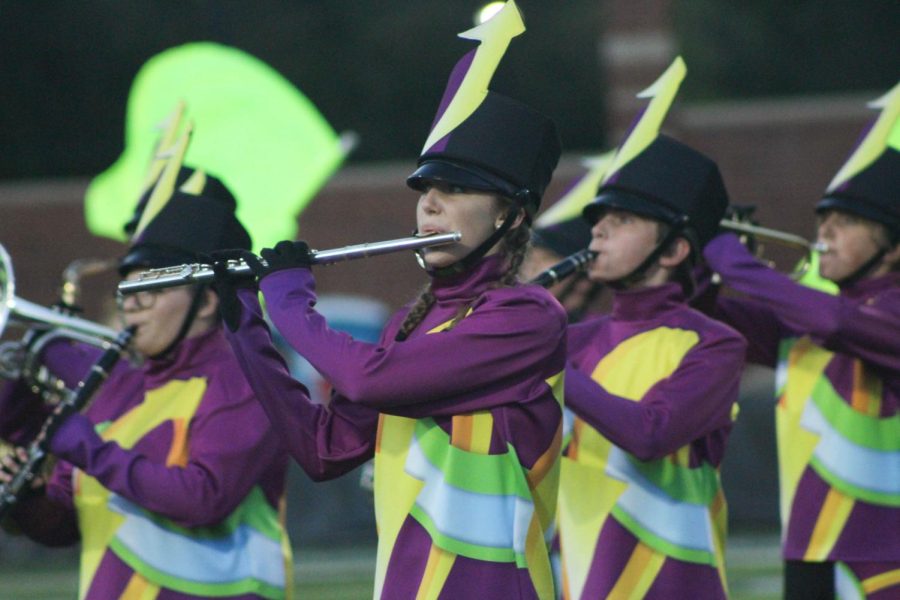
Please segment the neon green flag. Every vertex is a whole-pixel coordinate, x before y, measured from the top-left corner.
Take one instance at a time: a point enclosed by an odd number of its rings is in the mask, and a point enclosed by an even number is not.
[[[124,151],[114,165],[93,179],[86,193],[85,214],[89,230],[96,235],[124,240],[123,224],[132,216],[159,138],[159,124],[165,122],[179,102],[184,102],[184,120],[193,122],[193,137],[184,164],[205,171],[223,180],[238,200],[238,216],[251,235],[256,249],[296,237],[296,218],[341,163],[349,149],[314,106],[300,91],[268,65],[240,50],[206,41],[172,48],[153,57],[138,71],[128,99]]]

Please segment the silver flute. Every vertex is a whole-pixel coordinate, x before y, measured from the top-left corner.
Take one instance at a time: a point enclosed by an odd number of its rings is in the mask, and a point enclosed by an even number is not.
[[[458,232],[409,237],[347,246],[334,249],[320,251],[310,250],[311,264],[324,265],[405,250],[415,250],[458,242],[462,235]],[[153,269],[140,273],[138,279],[119,282],[118,292],[123,295],[145,291],[186,285],[212,282],[216,276],[211,264],[195,263],[163,268]],[[226,268],[228,273],[234,276],[252,278],[254,274],[250,266],[243,260],[228,260]],[[259,259],[264,264],[265,260]]]

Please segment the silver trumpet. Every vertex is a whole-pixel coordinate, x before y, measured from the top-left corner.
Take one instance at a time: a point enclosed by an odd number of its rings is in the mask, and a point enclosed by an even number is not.
[[[365,243],[320,251],[311,250],[310,255],[312,264],[324,265],[405,250],[415,250],[458,242],[461,238],[460,231],[426,236],[414,236],[378,242]],[[140,273],[138,279],[120,282],[118,286],[118,293],[125,295],[145,291],[171,287],[210,282],[214,280],[215,274],[211,265],[198,263],[150,270]],[[228,273],[234,276],[252,278],[254,275],[250,266],[243,260],[229,260],[227,267]]]
[[[723,229],[779,244],[785,246],[808,252],[812,251],[821,252],[827,251],[827,244],[820,242],[811,242],[801,236],[779,230],[763,227],[757,225],[734,219],[722,219],[719,224]]]
[[[21,340],[0,343],[0,378],[14,379],[24,375],[28,382],[41,388],[59,386],[57,381],[51,385],[40,361],[41,350],[51,341],[60,338],[75,340],[102,348],[106,347],[117,338],[119,332],[106,326],[33,303],[15,296],[15,278],[11,260],[6,250],[0,244],[0,334],[12,325],[29,330]]]

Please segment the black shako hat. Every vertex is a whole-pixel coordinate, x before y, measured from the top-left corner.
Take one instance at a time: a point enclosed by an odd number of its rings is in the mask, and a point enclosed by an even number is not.
[[[524,208],[530,219],[538,211],[543,194],[561,155],[561,145],[556,127],[552,120],[536,110],[516,100],[489,91],[484,100],[470,116],[447,135],[429,148],[418,159],[418,169],[407,178],[407,186],[423,192],[427,180],[442,181],[471,189],[498,193],[515,201]]]
[[[219,198],[232,205],[236,204],[234,197],[220,180],[209,175],[204,175],[204,182],[201,194],[205,196],[209,196]],[[123,227],[124,232],[129,238],[133,236],[138,225],[144,209],[153,191],[153,186],[142,193],[139,199],[132,217]],[[195,173],[195,169],[185,166],[181,166],[176,177],[175,187],[179,187],[183,184]]]
[[[900,241],[900,193],[897,188],[900,181],[900,151],[888,146],[883,153],[870,165],[825,195],[816,206],[817,213],[835,209],[851,213],[882,224],[888,228],[892,239],[895,243]]]
[[[231,249],[252,249],[251,237],[235,215],[236,199],[221,181],[207,174],[200,196],[176,190],[161,210],[134,240],[127,254],[120,262],[119,271],[123,276],[135,268],[159,268],[203,260],[203,256],[216,250]]]
[[[728,204],[728,195],[718,168],[714,161],[692,148],[665,135],[659,135],[651,144],[602,184],[594,201],[583,210],[583,217],[591,224],[595,223],[606,209],[617,208],[655,219],[685,230],[690,241],[699,245],[698,252],[717,234]]]

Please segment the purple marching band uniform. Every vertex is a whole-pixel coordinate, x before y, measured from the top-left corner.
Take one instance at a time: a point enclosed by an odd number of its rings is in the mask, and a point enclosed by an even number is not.
[[[59,508],[61,522],[77,519],[77,531],[72,525],[48,531],[43,541],[58,545],[82,542],[79,597],[100,599],[124,597],[161,598],[225,597],[230,598],[283,598],[291,567],[289,546],[278,515],[288,461],[283,447],[271,434],[271,427],[245,379],[219,327],[200,336],[183,340],[167,358],[147,361],[141,368],[118,364],[86,413],[101,437],[76,449],[81,468],[60,460],[48,483],[47,495]],[[45,363],[54,373],[69,373],[69,383],[77,381],[96,357],[94,349],[56,343],[48,349]]]
[[[235,359],[217,321],[187,337],[196,313],[185,307],[181,329],[166,348],[137,367],[120,361],[85,412],[68,417],[51,439],[50,449],[59,459],[46,486],[46,497],[24,502],[12,515],[24,532],[45,545],[81,544],[79,598],[103,600],[110,598],[172,599],[185,598],[285,598],[291,594],[292,559],[281,513],[288,457]],[[221,185],[221,197],[174,192],[146,228],[140,228],[136,241],[120,264],[120,272],[197,261],[197,253],[230,247],[250,247],[250,238],[234,216],[234,200],[217,180],[193,170],[195,180],[210,184],[202,193]],[[22,382],[9,382],[0,401],[4,417],[0,434],[17,443],[26,443],[36,432],[36,418],[43,412],[39,398],[29,395]],[[84,376],[100,352],[96,348],[68,342],[51,342],[40,361],[72,387]],[[151,319],[176,312],[151,312],[135,303],[137,319]],[[192,291],[195,307],[205,292],[202,288]]]
[[[436,299],[412,331],[397,337],[411,307],[400,310],[388,323],[378,344],[363,343],[330,328],[315,308],[314,278],[306,268],[282,268],[259,274],[269,316],[286,340],[333,385],[334,393],[327,407],[311,403],[302,385],[292,380],[275,352],[254,291],[239,291],[243,305],[241,325],[229,338],[255,392],[296,459],[314,479],[334,478],[374,456],[375,511],[379,537],[374,596],[380,599],[533,598],[552,599],[555,593],[548,552],[556,509],[562,429],[562,377],[565,365],[566,316],[548,291],[534,286],[500,284],[509,267],[506,251],[488,255],[525,209],[530,219],[535,212],[561,152],[552,121],[523,104],[484,89],[510,37],[525,30],[513,1],[490,20],[462,36],[483,41],[479,48],[462,59],[453,72],[429,138],[407,185],[421,192],[418,225],[436,227],[482,227],[485,223],[454,222],[473,213],[447,213],[445,204],[494,201],[488,195],[503,197],[512,207],[497,216],[504,221],[483,240],[469,240],[468,254],[449,265],[430,268],[430,292]],[[278,248],[262,256],[278,258]]]
[[[565,405],[575,413],[574,426],[563,455],[559,519],[564,597],[578,599],[611,598],[693,599],[727,597],[724,557],[727,511],[718,473],[736,406],[746,344],[737,332],[687,306],[684,289],[688,287],[686,243],[697,253],[713,235],[727,206],[727,194],[716,164],[696,150],[658,133],[659,124],[686,70],[679,57],[653,86],[656,95],[619,149],[592,202],[582,214],[593,225],[591,249],[606,251],[622,243],[623,260],[641,260],[628,274],[619,275],[619,269],[594,265],[591,277],[607,277],[614,292],[612,313],[569,326]],[[659,237],[645,251],[627,236],[634,221],[606,220],[609,211],[620,211],[660,223]],[[649,270],[680,237],[685,259],[676,267],[669,267],[669,282],[644,284]],[[617,236],[620,226],[626,237]]]
[[[900,275],[895,256],[900,240],[900,204],[897,193],[900,170],[900,151],[895,147],[900,133],[900,83],[873,105],[882,109],[879,114],[815,207],[823,217],[819,232],[822,241],[835,244],[833,261],[846,260],[849,252],[861,262],[849,276],[834,266],[825,273],[837,278],[838,294],[829,294],[805,287],[760,263],[731,235],[721,235],[705,249],[708,264],[739,297],[720,297],[715,304],[716,314],[744,333],[750,343],[749,360],[776,368],[776,430],[778,447],[783,550],[788,594],[803,594],[808,579],[833,563],[834,591],[841,598],[896,599],[900,593]],[[859,255],[862,236],[869,236],[872,256]],[[888,236],[882,241],[874,234],[873,223],[882,226]],[[848,224],[837,228],[832,218]]]
[[[712,598],[725,596],[723,550],[727,514],[718,474],[732,420],[745,345],[735,332],[687,307],[679,284],[615,293],[612,314],[569,327],[569,366],[566,372],[566,405],[577,414],[571,439],[564,453],[560,518],[561,540],[568,590],[581,590],[577,598],[618,597],[618,593],[642,588],[655,598]]]
[[[841,289],[837,297],[804,287],[758,262],[732,235],[716,238],[706,250],[711,267],[734,289],[752,296],[748,298],[719,298],[715,312],[745,335],[749,342],[748,360],[776,367],[777,406],[776,414],[784,556],[788,560],[817,561],[842,561],[855,571],[857,580],[892,572],[895,586],[900,580],[900,348],[900,274],[892,273],[876,279],[864,279]],[[855,568],[854,563],[868,563],[864,568]]]
[[[549,294],[536,287],[494,288],[503,266],[501,256],[486,258],[472,271],[434,282],[435,305],[406,341],[393,341],[407,310],[400,311],[388,324],[378,345],[363,343],[328,328],[323,317],[314,310],[314,282],[308,270],[285,270],[266,277],[260,284],[270,316],[284,337],[334,385],[335,393],[328,408],[310,403],[302,386],[291,379],[274,350],[254,292],[243,291],[244,317],[237,333],[228,335],[255,391],[289,445],[290,452],[313,479],[337,477],[375,455],[375,504],[379,537],[375,598],[462,597],[551,598],[553,593],[546,543],[552,533],[561,440],[561,374],[564,365],[565,315]],[[446,328],[461,309],[469,312],[452,330]]]

